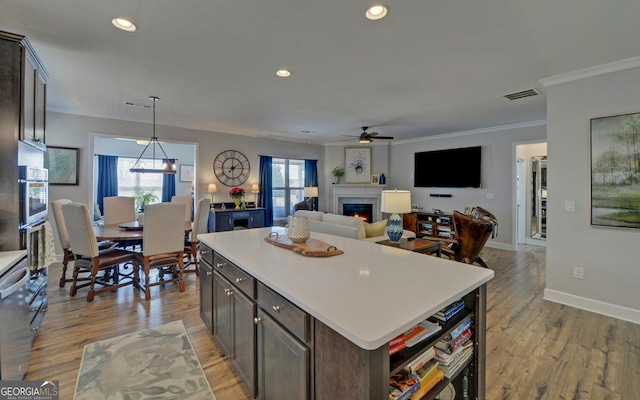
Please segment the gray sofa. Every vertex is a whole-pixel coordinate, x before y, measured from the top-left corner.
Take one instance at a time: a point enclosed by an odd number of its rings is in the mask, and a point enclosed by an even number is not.
[[[376,242],[389,239],[384,230],[387,223],[387,219],[376,223],[369,224],[357,217],[352,217],[317,211],[299,210],[293,214],[297,217],[307,217],[310,231],[367,241]],[[415,232],[404,230],[403,237],[415,237]]]

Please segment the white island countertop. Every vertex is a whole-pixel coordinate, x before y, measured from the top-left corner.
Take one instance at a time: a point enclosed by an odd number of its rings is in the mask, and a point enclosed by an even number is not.
[[[245,271],[361,348],[373,351],[454,301],[492,279],[495,273],[491,270],[370,242],[311,232],[311,237],[323,241],[344,251],[344,254],[330,257],[306,257],[292,251],[267,243],[264,239],[272,230],[286,236],[286,229],[274,227],[202,234],[197,238]]]
[[[1,275],[23,258],[25,257],[27,253],[26,250],[17,250],[15,251],[4,251],[0,252],[0,275]]]

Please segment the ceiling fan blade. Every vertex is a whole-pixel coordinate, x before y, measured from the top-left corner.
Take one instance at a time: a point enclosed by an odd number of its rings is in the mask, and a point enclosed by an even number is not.
[[[394,137],[388,136],[376,136],[375,139],[394,139]]]

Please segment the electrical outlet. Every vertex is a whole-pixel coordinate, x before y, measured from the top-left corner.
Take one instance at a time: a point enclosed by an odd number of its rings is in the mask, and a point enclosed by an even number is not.
[[[565,211],[568,212],[575,212],[575,201],[571,200],[567,200],[566,202],[565,200]]]
[[[573,277],[577,279],[584,279],[584,269],[585,268],[576,266],[576,267],[573,268]]]

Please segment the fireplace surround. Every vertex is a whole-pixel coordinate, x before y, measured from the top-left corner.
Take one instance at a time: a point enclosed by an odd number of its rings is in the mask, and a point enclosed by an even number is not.
[[[371,222],[373,223],[382,220],[380,211],[381,199],[381,195],[384,185],[350,184],[335,184],[331,186],[332,206],[331,212],[335,214],[344,215],[344,204],[370,204],[372,209]]]

